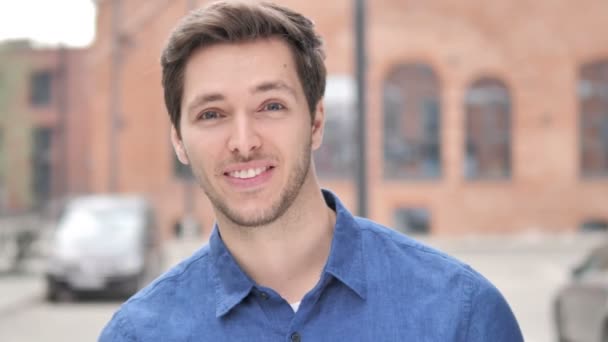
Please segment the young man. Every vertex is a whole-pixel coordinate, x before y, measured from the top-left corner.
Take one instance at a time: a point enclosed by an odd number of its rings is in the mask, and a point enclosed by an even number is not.
[[[310,153],[321,145],[325,114],[322,102],[326,76],[322,44],[308,19],[286,8],[272,4],[225,0],[191,13],[183,19],[172,34],[162,56],[163,82],[166,103],[172,124],[171,140],[180,161],[190,165],[199,183],[213,204],[217,222],[208,244],[124,303],[101,334],[100,341],[494,341],[516,342],[523,340],[517,323],[508,305],[495,287],[469,267],[443,254],[373,222],[352,216],[334,194],[319,187]]]

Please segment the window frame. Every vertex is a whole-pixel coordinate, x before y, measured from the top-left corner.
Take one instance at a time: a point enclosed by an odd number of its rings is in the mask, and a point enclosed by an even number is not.
[[[432,64],[423,61],[398,63],[392,66],[383,79],[381,88],[382,120],[383,139],[381,143],[382,149],[383,177],[384,181],[438,181],[444,176],[443,148],[443,91],[440,78]],[[403,120],[415,121],[418,127],[414,129],[423,132],[418,138],[414,135],[409,136],[404,128]],[[425,79],[425,83],[414,91],[408,90],[415,82],[417,87],[420,83],[417,78]],[[408,91],[415,94],[411,106],[407,101],[407,95]],[[403,171],[410,166],[413,171]],[[393,135],[396,128],[398,136]],[[414,159],[407,162],[403,159]],[[435,127],[428,131],[429,126]],[[431,115],[436,118],[430,120]],[[407,157],[408,153],[414,157]]]

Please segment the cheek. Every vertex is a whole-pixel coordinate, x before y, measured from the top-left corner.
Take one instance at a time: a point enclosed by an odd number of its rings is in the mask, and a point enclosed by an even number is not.
[[[215,162],[219,161],[218,156],[218,144],[214,144],[212,139],[196,137],[184,137],[184,146],[188,157],[192,166],[199,169],[203,168],[207,168]]]
[[[302,145],[309,144],[310,140],[310,131],[302,124],[287,123],[282,125],[274,125],[264,130],[264,144],[270,149],[275,148],[283,151],[283,153],[290,154],[302,150]],[[287,158],[290,158],[288,154]]]

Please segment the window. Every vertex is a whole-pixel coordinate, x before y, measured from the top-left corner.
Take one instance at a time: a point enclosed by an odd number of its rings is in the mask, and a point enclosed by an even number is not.
[[[32,188],[36,205],[38,206],[50,199],[51,191],[52,154],[52,130],[49,128],[36,128],[33,132],[32,157],[32,173],[33,177],[32,182]]]
[[[354,164],[357,152],[357,147],[354,140],[356,118],[355,107],[355,81],[349,76],[330,75],[327,80],[326,90],[324,99],[325,113],[325,125],[323,141],[321,146],[314,154],[315,166],[320,178],[331,179],[353,178]]]
[[[423,208],[397,208],[394,213],[394,220],[396,229],[407,234],[428,234],[430,231],[430,214],[428,210]]]
[[[193,175],[191,169],[189,165],[186,165],[180,162],[176,155],[172,150],[171,152],[172,156],[173,172],[174,176],[179,179],[183,179],[185,180],[192,179]]]
[[[509,91],[502,81],[494,78],[481,78],[474,82],[468,90],[465,99],[465,124],[466,132],[464,174],[467,179],[502,179],[510,177],[511,173],[511,104]]]
[[[385,81],[383,91],[384,123],[384,174],[385,178],[431,179],[440,177],[441,173],[440,133],[441,111],[439,82],[433,70],[425,64],[406,64],[395,67]]]
[[[579,229],[584,232],[589,232],[598,231],[608,232],[608,220],[598,219],[588,219],[581,223]]]
[[[580,113],[580,163],[581,173],[583,177],[604,177],[608,176],[608,59],[602,61],[586,64],[580,69],[578,90]]]
[[[30,103],[34,106],[43,106],[48,105],[51,101],[51,96],[52,76],[49,71],[39,71],[41,72],[36,72],[31,75],[30,92]]]

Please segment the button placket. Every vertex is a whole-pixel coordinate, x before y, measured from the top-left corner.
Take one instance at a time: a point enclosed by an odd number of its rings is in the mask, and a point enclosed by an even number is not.
[[[293,342],[301,342],[301,337],[299,333],[297,332],[293,332],[290,337],[290,341]]]

